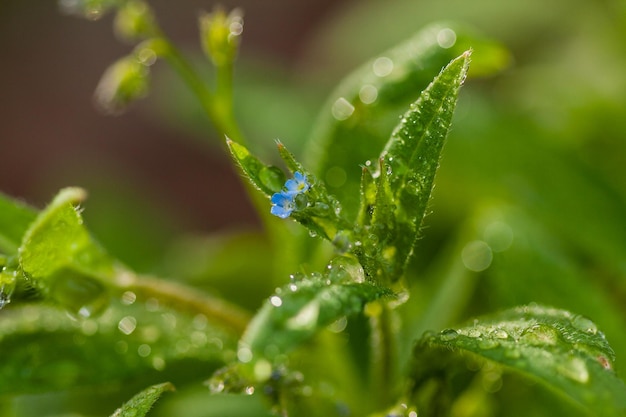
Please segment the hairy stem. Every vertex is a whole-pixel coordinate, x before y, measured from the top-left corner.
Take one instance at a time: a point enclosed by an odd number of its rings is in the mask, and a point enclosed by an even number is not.
[[[136,275],[127,272],[123,272],[117,275],[116,283],[120,289],[133,292],[140,296],[147,298],[154,298],[166,305],[173,306],[177,309],[205,315],[211,321],[238,335],[244,333],[251,316],[241,308],[222,299],[200,292],[196,289],[178,283],[150,277]]]
[[[157,38],[159,55],[165,59],[180,76],[198,98],[205,112],[218,131],[238,143],[245,144],[245,140],[234,117],[232,98],[232,65],[222,68],[218,68],[218,81],[217,94],[213,93],[174,44],[169,41],[163,34]]]
[[[376,397],[377,402],[381,408],[389,405],[393,399],[393,395],[395,375],[395,368],[393,359],[395,356],[395,348],[393,326],[393,313],[388,305],[382,302],[373,303],[375,309],[381,308],[370,316],[371,342],[371,371],[370,376],[372,391]]]

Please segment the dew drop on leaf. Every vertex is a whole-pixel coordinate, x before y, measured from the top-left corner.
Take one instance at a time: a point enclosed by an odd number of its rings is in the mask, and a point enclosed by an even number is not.
[[[270,303],[275,307],[280,307],[282,304],[282,300],[280,297],[276,296],[272,296],[271,298],[270,296]]]
[[[563,375],[573,380],[581,383],[585,383],[589,381],[589,372],[586,365],[585,361],[581,358],[576,356],[572,356],[565,361],[566,362],[557,363],[556,367],[559,372]]]
[[[320,304],[318,300],[313,300],[300,309],[300,310],[295,316],[288,320],[287,327],[295,330],[300,329],[309,329],[314,327],[317,322],[319,316],[320,308]]]
[[[443,341],[450,341],[456,339],[459,335],[457,331],[453,329],[446,329],[440,332],[440,339]]]
[[[546,324],[540,324],[542,323],[531,326],[523,331],[520,337],[520,341],[535,346],[556,345],[560,337],[559,332],[553,327]]]
[[[483,339],[478,342],[478,345],[480,348],[485,350],[494,349],[500,346],[500,342],[496,340],[492,339]]]
[[[581,315],[576,315],[572,322],[573,326],[582,331],[589,334],[595,335],[598,331],[597,325],[593,321],[586,317]]]
[[[49,296],[66,309],[69,313],[78,318],[89,318],[100,314],[108,307],[110,299],[109,295],[104,286],[100,282],[95,279],[73,270],[64,268],[54,273],[50,278],[51,283]]]
[[[496,329],[490,334],[494,337],[498,339],[507,339],[509,336],[507,332],[505,330],[501,329]]]
[[[17,271],[7,271],[6,268],[0,274],[0,309],[1,309],[10,303],[12,295],[15,289],[16,283],[16,279]]]

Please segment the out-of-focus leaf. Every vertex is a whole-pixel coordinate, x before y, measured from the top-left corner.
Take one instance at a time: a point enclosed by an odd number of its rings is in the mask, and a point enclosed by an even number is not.
[[[242,349],[246,349],[250,354],[248,361],[255,355],[264,356],[275,356],[289,351],[311,337],[319,331],[342,317],[360,313],[365,304],[383,297],[392,296],[391,291],[365,280],[362,268],[354,258],[342,256],[334,259],[329,265],[325,274],[315,274],[303,277],[295,277],[291,283],[276,290],[275,294],[268,299],[250,323],[242,338]]]
[[[102,248],[95,243],[83,225],[80,213],[76,206],[85,198],[84,190],[76,188],[68,188],[61,191],[55,198],[37,217],[25,234],[20,249],[20,262],[24,272],[35,285],[45,287],[44,281],[57,270],[70,266],[79,270],[88,271],[93,274],[107,276],[113,272],[113,260],[105,254]]]
[[[109,300],[104,282],[112,278],[114,271],[114,261],[93,240],[83,225],[81,216],[75,206],[85,198],[85,191],[77,188],[68,188],[61,191],[49,205],[37,217],[25,234],[19,252],[19,260],[22,271],[29,283],[39,289],[45,296],[54,300],[68,309],[71,313],[84,316],[100,313],[106,306]]]
[[[397,281],[403,273],[413,249],[430,197],[444,142],[450,128],[459,90],[466,76],[469,63],[470,50],[448,64],[421,94],[419,99],[404,116],[392,135],[382,153],[380,170],[375,175],[379,177],[376,199],[372,213],[372,218],[363,225],[363,233],[362,246],[356,250],[368,274],[387,283]],[[361,205],[370,205],[370,199],[364,195]],[[360,213],[367,212],[368,208],[361,206]]]
[[[3,311],[0,323],[0,347],[3,357],[0,367],[0,380],[12,382],[0,385],[0,394],[21,394],[54,391],[80,386],[99,386],[143,380],[147,384],[164,379],[175,380],[181,376],[203,378],[221,364],[234,358],[235,337],[221,329],[208,317],[202,314],[191,314],[167,307],[154,298],[140,296],[128,290],[99,317],[78,320],[72,319],[63,311],[43,305],[17,306]]]
[[[22,238],[29,226],[35,219],[37,214],[35,210],[1,193],[0,194],[0,252],[7,254],[15,254],[22,240]]]
[[[612,366],[615,355],[604,336],[590,319],[563,310],[533,305],[513,309],[475,320],[469,325],[454,329],[447,329],[438,334],[425,335],[414,350],[411,371],[412,388],[411,395],[416,395],[430,381],[452,375],[457,371],[456,366],[466,366],[453,360],[461,357],[481,358],[503,365],[506,369],[538,381],[547,388],[560,394],[591,414],[601,416],[622,416],[626,411],[626,385],[613,373]]]
[[[368,62],[348,76],[332,94],[322,110],[311,136],[307,153],[309,163],[320,178],[327,180],[331,191],[337,196],[345,207],[348,218],[354,218],[358,205],[359,170],[355,168],[376,156],[376,150],[383,146],[387,138],[388,129],[392,128],[397,117],[409,103],[413,102],[442,67],[469,47],[476,48],[475,58],[479,74],[492,73],[502,68],[508,60],[508,55],[501,46],[489,42],[476,40],[465,34],[463,29],[455,29],[452,25],[436,24],[425,28],[408,41],[382,54]]]
[[[127,402],[125,403],[112,414],[111,417],[144,417],[150,410],[163,393],[167,391],[174,391],[175,389],[171,383],[167,382],[165,383],[157,384],[149,387],[137,394]]]

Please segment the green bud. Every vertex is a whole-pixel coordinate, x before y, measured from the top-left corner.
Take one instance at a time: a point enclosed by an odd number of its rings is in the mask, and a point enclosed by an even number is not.
[[[234,9],[227,15],[222,8],[217,7],[212,13],[204,13],[200,16],[199,21],[201,40],[204,52],[213,62],[217,66],[222,66],[232,62],[237,54],[241,35],[243,31],[243,18],[240,9]]]
[[[96,89],[94,96],[97,105],[107,113],[117,114],[125,110],[130,103],[145,96],[148,92],[149,80],[149,67],[143,63],[134,55],[120,59],[110,66],[103,75]]]
[[[156,36],[158,32],[155,16],[147,3],[142,0],[132,0],[127,2],[119,8],[114,23],[114,29],[117,35],[122,39],[132,41],[144,39]]]

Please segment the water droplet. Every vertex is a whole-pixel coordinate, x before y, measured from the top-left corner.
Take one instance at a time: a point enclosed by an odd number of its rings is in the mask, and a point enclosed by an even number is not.
[[[507,332],[505,330],[501,329],[496,329],[492,331],[490,335],[496,338],[501,339],[507,339],[509,336]]]
[[[259,175],[259,179],[263,185],[271,191],[275,193],[280,192],[284,185],[286,180],[286,177],[283,171],[277,167],[273,166],[266,166],[260,169]]]
[[[355,257],[344,255],[346,256],[339,256],[332,259],[328,265],[328,276],[332,282],[354,282],[361,283],[365,281],[365,273],[359,261]]]
[[[473,328],[469,330],[467,335],[470,337],[475,338],[477,338],[481,336],[482,334],[482,332],[478,329]]]
[[[521,353],[519,349],[515,348],[510,348],[506,350],[505,349],[504,356],[511,359],[517,359],[521,357]]]
[[[415,180],[411,180],[406,183],[405,187],[406,191],[410,194],[417,195],[419,195],[421,190],[420,184],[416,181]]]
[[[145,305],[147,311],[152,312],[156,312],[160,309],[160,305],[158,299],[152,298],[150,298],[146,300]]]
[[[480,272],[486,270],[490,266],[493,259],[492,249],[483,241],[477,240],[467,243],[462,251],[461,255],[464,266],[469,270],[475,272]]]
[[[208,323],[208,318],[203,314],[197,314],[193,319],[192,324],[195,329],[199,330],[203,330],[207,327]]]
[[[486,227],[483,233],[483,237],[485,241],[491,248],[495,252],[503,252],[511,247],[514,237],[513,229],[506,223],[499,221],[494,221]]]
[[[573,326],[582,331],[586,333],[594,335],[598,333],[598,329],[596,324],[593,321],[586,317],[581,315],[576,315],[572,322]]]
[[[496,340],[488,338],[487,338],[480,340],[478,343],[479,348],[486,350],[493,349],[494,349],[500,346],[500,342]]]
[[[95,279],[80,272],[67,268],[63,268],[56,272],[49,278],[51,283],[49,293],[51,298],[61,305],[71,314],[76,317],[87,318],[100,314],[108,307],[110,299],[104,285]]]
[[[457,38],[456,34],[451,28],[445,28],[440,30],[437,34],[437,41],[438,45],[442,48],[447,49],[451,48],[456,42]]]
[[[372,69],[375,75],[379,77],[384,77],[390,75],[394,68],[394,63],[390,58],[382,56],[376,59],[373,63]]]
[[[535,346],[552,345],[556,345],[560,337],[558,330],[551,326],[540,323],[532,326],[524,330],[521,335],[519,340],[525,343]]]
[[[333,244],[336,249],[339,253],[343,254],[349,251],[352,247],[352,232],[348,230],[339,230],[333,240]],[[329,263],[328,267],[330,270],[331,266]]]
[[[589,373],[585,361],[581,358],[576,356],[572,356],[564,362],[557,363],[556,367],[559,372],[565,376],[575,381],[582,383],[588,382],[589,378]]]
[[[331,111],[334,118],[341,121],[348,119],[355,111],[355,107],[347,100],[343,97],[341,97],[336,100],[332,106]]]
[[[254,394],[255,390],[256,389],[252,386],[249,386],[244,389],[246,395],[250,395]]]
[[[137,60],[142,64],[146,66],[151,66],[155,63],[157,59],[157,55],[155,51],[153,49],[149,48],[142,48],[136,54]]]
[[[131,291],[127,291],[122,294],[121,300],[123,304],[127,305],[131,305],[135,302],[137,297],[135,293]]]
[[[138,347],[137,351],[138,355],[145,358],[149,356],[152,350],[152,348],[147,344],[142,344]]]
[[[262,382],[268,380],[272,374],[272,366],[270,362],[264,359],[260,359],[255,363],[254,368],[254,374],[257,381]]]
[[[282,300],[280,297],[276,296],[272,296],[271,298],[270,296],[270,303],[275,307],[280,307],[282,304]]]
[[[166,362],[164,358],[160,357],[154,357],[152,360],[152,365],[154,369],[158,371],[162,371],[164,370],[166,366]]]
[[[209,381],[208,386],[211,393],[217,394],[223,392],[225,388],[225,384],[223,380],[218,378],[213,378]]]
[[[252,351],[247,347],[243,346],[245,347],[240,347],[237,352],[237,357],[239,361],[243,363],[247,363],[251,361],[253,357]]]
[[[439,336],[442,341],[451,341],[457,338],[459,335],[457,331],[453,329],[444,329],[446,330],[441,331]]]
[[[362,103],[367,104],[371,104],[375,102],[378,96],[378,89],[374,86],[370,84],[366,84],[360,89],[359,93],[359,97]]]
[[[329,328],[330,331],[335,333],[339,333],[343,332],[346,328],[348,323],[347,317],[343,316],[330,325]]]
[[[314,327],[318,320],[320,307],[319,300],[313,300],[301,308],[297,315],[288,320],[286,324],[287,327],[295,330],[304,329],[309,329]]]
[[[91,336],[97,333],[99,327],[97,322],[94,320],[87,319],[89,320],[84,320],[80,325],[82,333],[87,336]]]
[[[4,268],[0,274],[0,309],[1,309],[10,303],[12,295],[14,291],[16,286],[17,276],[17,271]]]
[[[293,292],[296,292],[298,290],[298,286],[296,284],[292,283],[290,284],[289,285],[289,290]]]
[[[310,237],[314,238],[318,236],[317,232],[315,231],[310,229],[309,232],[308,231]]]

